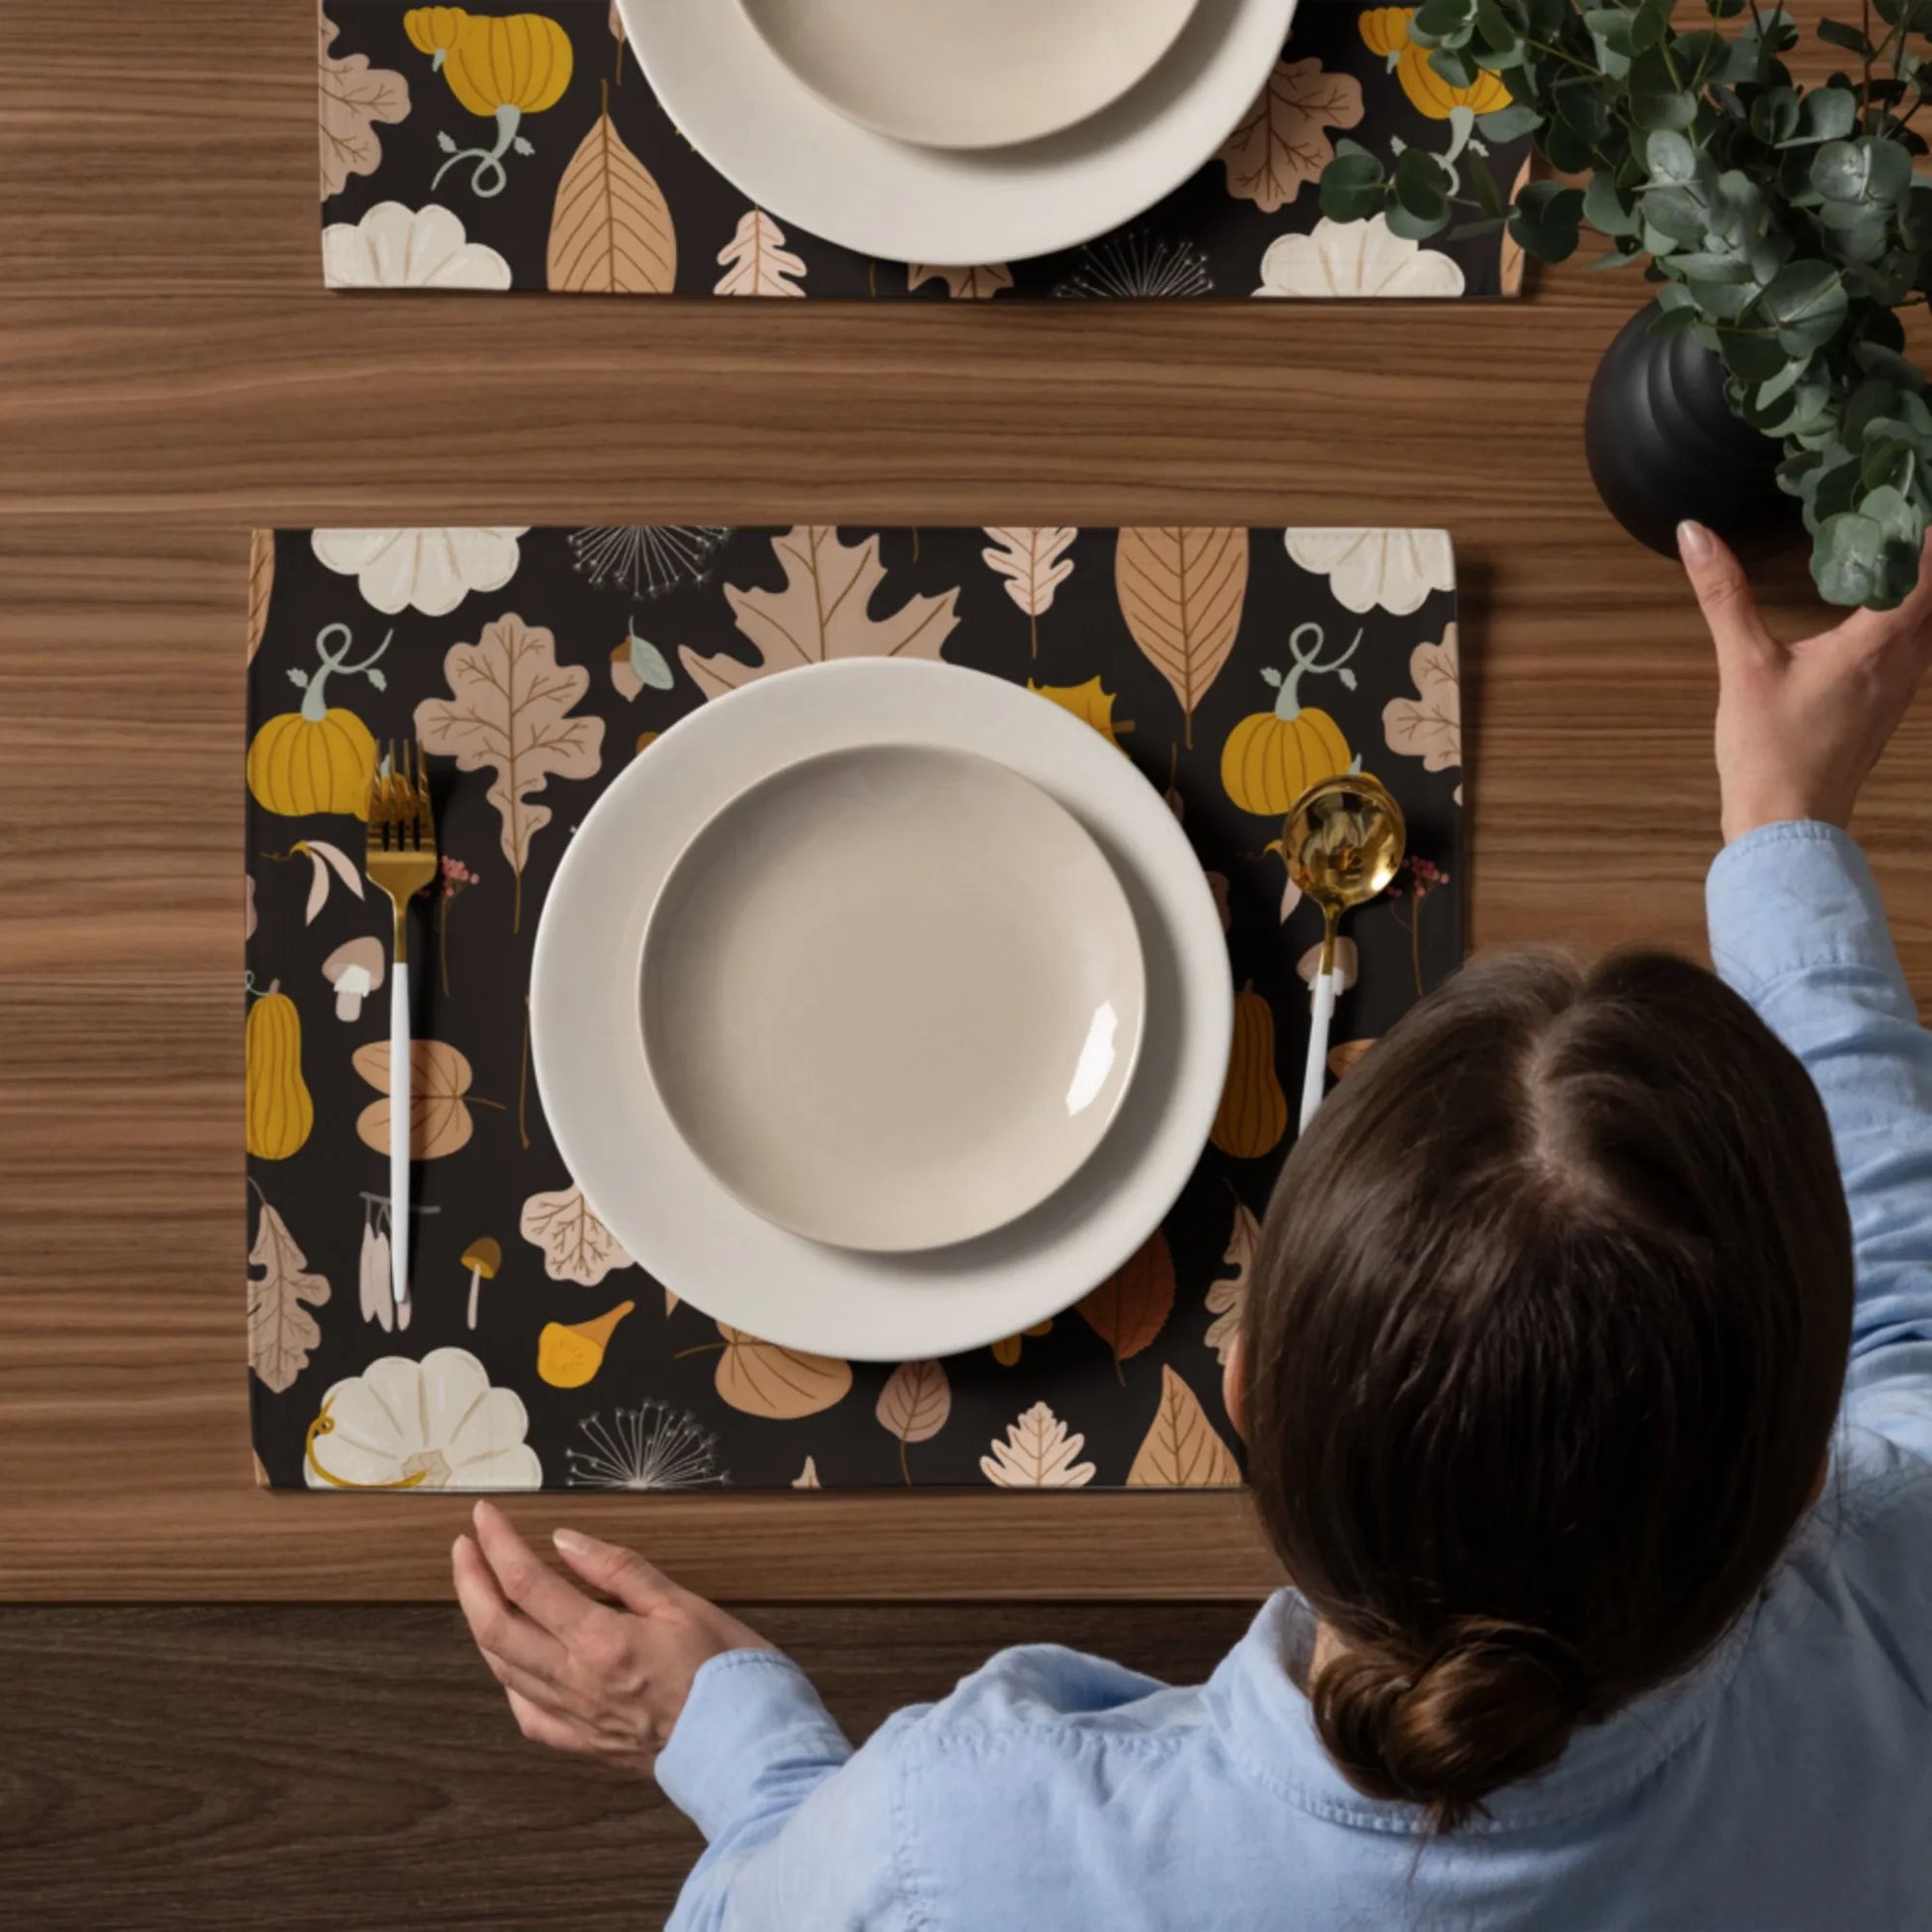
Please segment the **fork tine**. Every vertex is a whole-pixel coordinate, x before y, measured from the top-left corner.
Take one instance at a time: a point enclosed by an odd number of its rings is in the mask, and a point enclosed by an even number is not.
[[[426,767],[420,741],[416,741],[414,746],[417,773],[417,803],[419,842],[421,848],[433,853],[435,849],[435,832]]]

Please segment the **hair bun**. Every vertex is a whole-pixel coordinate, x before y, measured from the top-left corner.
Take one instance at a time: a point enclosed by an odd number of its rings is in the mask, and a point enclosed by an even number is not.
[[[1318,1668],[1311,1692],[1317,1731],[1349,1781],[1369,1796],[1405,1800],[1428,1806],[1439,1829],[1452,1829],[1493,1792],[1555,1764],[1590,1706],[1587,1678],[1573,1649],[1533,1626],[1486,1619],[1464,1619],[1432,1655],[1418,1664],[1372,1642],[1347,1649]]]

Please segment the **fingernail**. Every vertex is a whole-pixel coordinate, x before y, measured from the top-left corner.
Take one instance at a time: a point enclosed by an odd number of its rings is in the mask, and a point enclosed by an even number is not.
[[[1687,564],[1695,566],[1707,561],[1713,553],[1712,537],[1708,528],[1699,522],[1687,519],[1679,523],[1676,535],[1681,556]]]
[[[461,1554],[469,1540],[467,1536],[459,1534],[455,1539],[452,1548],[453,1559]]]
[[[591,1541],[579,1533],[569,1528],[559,1528],[553,1532],[553,1543],[559,1549],[569,1553],[580,1555],[588,1554],[591,1548]]]

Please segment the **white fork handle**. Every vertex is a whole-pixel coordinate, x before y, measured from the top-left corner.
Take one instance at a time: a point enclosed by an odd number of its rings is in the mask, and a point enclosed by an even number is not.
[[[1301,1107],[1300,1130],[1306,1131],[1323,1098],[1327,1055],[1332,1017],[1335,1009],[1337,972],[1317,973],[1314,980],[1309,1047]]]
[[[390,1058],[390,1183],[392,1286],[395,1303],[402,1305],[408,1300],[410,1244],[411,1061],[408,968],[406,960],[396,959],[392,967]]]

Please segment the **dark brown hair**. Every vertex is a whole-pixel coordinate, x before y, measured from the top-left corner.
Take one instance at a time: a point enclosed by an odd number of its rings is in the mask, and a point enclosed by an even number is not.
[[[1246,1321],[1246,1416],[1257,1504],[1276,1549],[1328,1631],[1308,1686],[1320,1735],[1347,1778],[1366,1794],[1427,1805],[1439,1830],[1462,1823],[1486,1795],[1555,1763],[1574,1731],[1695,1664],[1755,1596],[1815,1490],[1846,1372],[1853,1291],[1850,1225],[1823,1106],[1801,1066],[1738,996],[1686,960],[1638,952],[1584,969],[1556,955],[1508,954],[1477,963],[1412,1011],[1337,1088],[1288,1161],[1267,1216]]]

